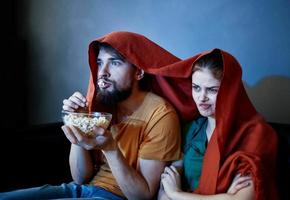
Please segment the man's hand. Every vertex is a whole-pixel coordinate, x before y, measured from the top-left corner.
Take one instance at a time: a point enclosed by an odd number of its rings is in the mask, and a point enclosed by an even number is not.
[[[63,102],[63,107],[62,105],[63,110],[67,111],[76,112],[80,112],[86,110],[87,110],[88,104],[88,103],[85,97],[79,92],[75,92],[72,96],[67,99],[64,99]]]
[[[62,126],[62,129],[65,134],[67,138],[71,143],[79,146],[87,150],[97,149],[106,150],[114,150],[118,147],[116,142],[113,138],[111,132],[100,127],[94,127],[93,132],[95,133],[92,135],[87,135],[83,134],[81,130],[74,126],[71,126],[66,125]]]

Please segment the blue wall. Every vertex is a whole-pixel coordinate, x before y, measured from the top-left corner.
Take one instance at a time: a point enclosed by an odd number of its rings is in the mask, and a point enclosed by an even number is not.
[[[137,32],[145,35],[179,57],[186,58],[202,51],[217,47],[226,50],[235,56],[241,63],[243,70],[243,78],[249,95],[259,112],[265,116],[268,121],[290,123],[290,106],[286,106],[290,100],[290,1],[284,0],[245,0],[241,1],[225,0],[205,0],[201,1],[187,0],[141,0],[129,1],[109,0],[105,1],[101,0],[28,0],[21,7],[22,13],[19,17],[19,23],[21,27],[20,36],[26,39],[29,52],[30,96],[29,96],[31,112],[29,119],[32,124],[52,122],[60,119],[60,112],[63,99],[69,96],[77,89],[85,94],[88,81],[87,47],[90,41],[111,31],[122,30]]]

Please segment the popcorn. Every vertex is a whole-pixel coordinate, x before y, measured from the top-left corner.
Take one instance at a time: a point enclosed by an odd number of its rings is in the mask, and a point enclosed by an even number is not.
[[[105,116],[85,116],[79,113],[71,113],[67,112],[63,117],[63,120],[66,125],[72,125],[77,127],[83,132],[87,135],[93,135],[93,131],[92,131],[94,126],[98,126],[104,128],[105,130],[108,126],[110,122]]]

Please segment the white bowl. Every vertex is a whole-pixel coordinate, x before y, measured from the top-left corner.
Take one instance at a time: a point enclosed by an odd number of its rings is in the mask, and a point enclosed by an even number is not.
[[[110,123],[112,118],[112,114],[111,113],[99,112],[93,112],[87,113],[81,112],[83,113],[78,112],[62,111],[62,115],[63,123],[66,125],[72,125],[78,127],[84,134],[89,135],[93,135],[93,131],[92,131],[94,126],[103,127],[101,128],[107,129]]]

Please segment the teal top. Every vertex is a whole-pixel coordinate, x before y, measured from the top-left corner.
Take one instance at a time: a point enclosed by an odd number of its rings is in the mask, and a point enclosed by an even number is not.
[[[199,117],[198,119],[191,122],[185,126],[183,133],[183,169],[183,179],[182,177],[184,189],[187,191],[192,191],[198,187],[200,177],[201,173],[203,160],[207,145],[206,127],[208,122],[207,118],[203,117]]]

